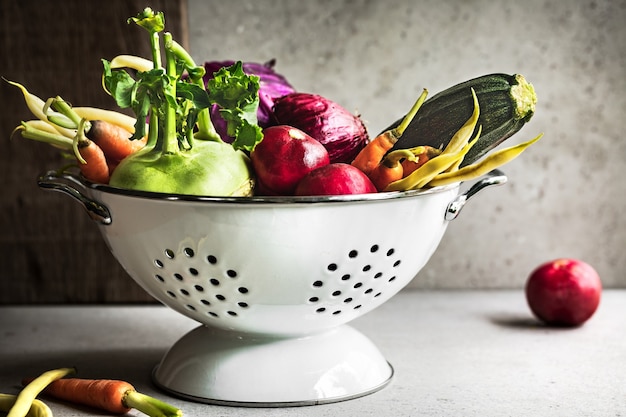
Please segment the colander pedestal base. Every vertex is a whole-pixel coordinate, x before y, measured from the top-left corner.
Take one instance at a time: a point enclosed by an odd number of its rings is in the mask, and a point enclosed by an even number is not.
[[[343,401],[372,393],[384,387],[391,379],[393,370],[376,346],[364,335],[348,325],[343,325],[321,333],[293,337],[257,335],[228,331],[202,326],[191,331],[174,344],[154,370],[153,379],[158,386],[173,394],[193,401],[223,405],[261,407],[301,406]]]

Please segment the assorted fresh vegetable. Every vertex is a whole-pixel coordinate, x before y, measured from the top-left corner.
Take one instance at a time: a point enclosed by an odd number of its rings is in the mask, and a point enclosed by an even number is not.
[[[9,82],[21,89],[28,107],[37,119],[22,122],[15,130],[25,138],[46,142],[71,155],[84,178],[90,181],[125,189],[174,194],[247,197],[258,196],[328,195],[416,190],[458,183],[476,178],[510,161],[539,139],[541,135],[512,147],[490,152],[522,128],[534,114],[536,99],[534,88],[520,75],[492,74],[472,79],[449,88],[426,100],[428,92],[424,90],[408,113],[376,137],[370,138],[362,119],[326,97],[296,90],[283,75],[274,70],[275,60],[262,64],[238,61],[209,61],[197,66],[186,50],[166,32],[164,15],[147,8],[129,21],[148,31],[152,54],[151,60],[122,54],[103,62],[103,86],[121,109],[133,109],[134,118],[109,110],[72,107],[59,96],[43,102],[20,84]]]
[[[98,379],[64,378],[53,381],[41,391],[47,396],[86,406],[116,414],[124,414],[134,409],[152,417],[179,417],[183,415],[181,410],[167,403],[139,392],[130,383],[120,380]],[[26,379],[23,383],[28,384],[30,380]]]
[[[468,153],[461,165],[467,165],[475,162],[496,146],[519,131],[534,115],[537,98],[534,88],[521,74],[488,74],[455,85],[437,94],[425,102],[419,113],[409,125],[403,138],[397,143],[396,148],[401,149],[426,145],[436,148],[444,147],[457,130],[469,119],[474,112],[475,104],[474,93],[480,103],[481,113],[477,123],[482,129],[479,140]],[[402,119],[389,126],[392,128],[400,123]]]
[[[18,395],[0,394],[0,411],[8,412],[7,417],[52,417],[52,413],[49,407],[36,397],[41,394],[54,398],[64,400],[75,404],[79,404],[116,414],[124,414],[135,409],[151,417],[182,417],[182,411],[171,405],[153,397],[140,393],[128,382],[118,380],[98,379],[64,378],[67,376],[76,373],[76,368],[60,368],[45,372],[36,378],[25,378],[21,383],[25,386]]]

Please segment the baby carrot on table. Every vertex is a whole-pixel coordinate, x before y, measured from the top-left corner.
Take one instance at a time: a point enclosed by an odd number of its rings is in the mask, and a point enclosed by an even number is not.
[[[167,417],[182,417],[182,411],[175,407],[160,400],[138,392],[130,383],[120,380],[98,379],[65,378],[56,380],[49,384],[42,392],[52,397],[73,403],[84,405],[117,414],[123,414],[135,409],[152,417],[162,416]],[[27,379],[22,383],[29,383]]]

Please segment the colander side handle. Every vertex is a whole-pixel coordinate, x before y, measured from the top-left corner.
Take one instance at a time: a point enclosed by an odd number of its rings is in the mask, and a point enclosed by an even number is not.
[[[450,221],[456,218],[469,199],[480,191],[490,186],[504,184],[509,180],[503,172],[498,169],[494,169],[474,184],[465,192],[457,196],[453,201],[448,204],[445,214],[445,220]]]
[[[39,176],[36,184],[42,189],[55,191],[63,193],[71,197],[83,205],[91,219],[103,225],[108,225],[112,223],[112,218],[109,209],[103,204],[95,200],[88,197],[78,189],[86,189],[84,184],[76,177],[70,174],[60,174],[54,171],[49,171]]]

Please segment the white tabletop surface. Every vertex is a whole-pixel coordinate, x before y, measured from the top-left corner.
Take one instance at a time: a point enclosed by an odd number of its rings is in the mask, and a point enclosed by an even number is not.
[[[182,409],[185,416],[360,416],[626,416],[626,290],[605,290],[598,311],[585,325],[572,329],[547,328],[532,317],[521,290],[465,291],[433,291],[405,290],[377,309],[350,323],[375,343],[396,370],[392,382],[381,390],[367,396],[338,403],[301,407],[273,408],[249,408],[209,405],[185,401],[162,392],[151,383],[151,372],[172,343],[199,324],[167,308],[159,306],[0,306],[0,393],[18,393],[21,378],[59,367],[76,366],[80,377],[122,379],[132,383],[137,390],[164,400]],[[103,416],[100,412],[45,399],[56,417],[79,416]],[[133,409],[131,415],[143,415]]]

